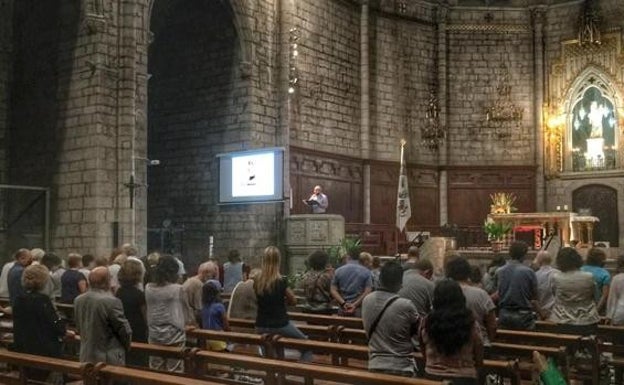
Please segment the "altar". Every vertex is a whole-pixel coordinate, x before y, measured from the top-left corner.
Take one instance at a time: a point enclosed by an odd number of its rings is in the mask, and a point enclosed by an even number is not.
[[[599,222],[599,218],[592,216],[580,215],[573,212],[564,212],[556,211],[554,212],[516,213],[502,214],[489,214],[488,219],[498,223],[505,223],[510,224],[515,235],[516,230],[525,229],[540,229],[545,232],[545,236],[554,235],[558,235],[561,241],[562,246],[570,246],[572,241],[576,241],[583,245],[593,245],[593,228],[595,223]]]

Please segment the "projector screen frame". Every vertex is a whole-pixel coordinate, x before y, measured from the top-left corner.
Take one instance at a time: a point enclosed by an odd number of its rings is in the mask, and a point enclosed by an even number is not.
[[[284,161],[285,147],[268,147],[248,150],[235,151],[217,154],[218,164],[218,205],[262,204],[271,203],[281,203],[285,201],[284,187]],[[270,161],[262,156],[270,154],[272,155],[273,168],[272,177],[272,194],[256,195],[249,195],[254,188],[269,188],[265,182],[261,187],[254,187],[250,190],[246,187],[242,187],[239,195],[234,196],[234,190],[233,181],[241,179],[234,175],[235,170],[233,168],[236,159],[243,160],[250,158],[257,160],[260,164],[259,168],[263,168],[263,163]]]

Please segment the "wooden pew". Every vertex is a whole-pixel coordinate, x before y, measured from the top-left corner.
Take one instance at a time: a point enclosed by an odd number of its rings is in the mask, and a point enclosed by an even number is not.
[[[106,385],[113,384],[113,381],[125,382],[134,385],[178,385],[182,383],[185,385],[221,385],[226,381],[220,382],[210,381],[191,378],[181,378],[177,375],[169,374],[147,370],[136,369],[119,366],[106,365],[102,364],[97,364],[95,368],[95,374],[97,378],[97,385]]]
[[[198,370],[197,375],[202,376],[207,363],[234,366],[264,373],[265,385],[276,385],[284,383],[284,376],[292,376],[303,377],[307,384],[313,384],[314,380],[320,380],[358,385],[429,385],[442,384],[441,382],[376,373],[355,369],[346,369],[342,367],[333,367],[248,356],[200,350],[195,352],[194,357],[196,361],[194,367]]]
[[[369,351],[367,346],[314,341],[274,336],[273,340],[276,348],[282,348],[274,350],[278,352],[284,349],[310,350],[317,354],[325,354],[330,355],[332,364],[336,366],[349,366],[349,359],[353,359],[361,361],[357,367],[366,368],[366,364]],[[487,374],[495,374],[510,380],[511,385],[520,385],[520,380],[518,363],[515,361],[484,360],[483,367],[479,370],[484,377]],[[424,360],[422,354],[415,352],[414,355],[415,360],[420,363],[420,367],[424,367]]]
[[[323,315],[295,312],[287,312],[291,320],[305,322],[312,325],[338,326],[342,326],[346,328],[363,329],[363,323],[361,318],[351,317],[346,317],[334,315]]]
[[[95,384],[92,378],[92,373],[94,369],[94,365],[90,363],[81,363],[74,361],[29,354],[13,352],[12,351],[0,350],[0,361],[11,365],[18,368],[19,373],[18,377],[11,376],[11,373],[0,373],[0,382],[6,384],[19,384],[23,385],[27,383],[26,368],[34,368],[58,372],[65,374],[74,378],[82,378],[85,385],[91,385]]]
[[[336,339],[336,327],[332,325],[327,326],[319,325],[315,325],[297,324],[296,326],[305,334],[309,337],[318,340],[323,340],[332,341]],[[255,321],[253,320],[235,318],[231,318],[227,320],[231,328],[240,329],[246,331],[255,332]]]

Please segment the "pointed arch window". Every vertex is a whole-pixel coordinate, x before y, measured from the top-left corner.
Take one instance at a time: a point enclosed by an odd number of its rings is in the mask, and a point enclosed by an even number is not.
[[[598,87],[592,85],[586,88],[575,102],[572,109],[570,127],[572,154],[572,171],[606,170],[616,168],[617,151],[616,142],[617,123],[616,112],[613,101],[608,98]]]

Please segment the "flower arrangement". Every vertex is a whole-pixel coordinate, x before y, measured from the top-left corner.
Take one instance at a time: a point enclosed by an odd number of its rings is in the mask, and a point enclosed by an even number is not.
[[[517,197],[514,193],[498,192],[490,195],[491,202],[490,209],[491,214],[508,214],[514,211],[516,211],[516,207],[513,206],[517,199]]]
[[[512,228],[510,224],[501,222],[496,222],[489,218],[484,223],[484,230],[488,237],[488,241],[498,241],[502,239],[504,235],[510,232]]]

